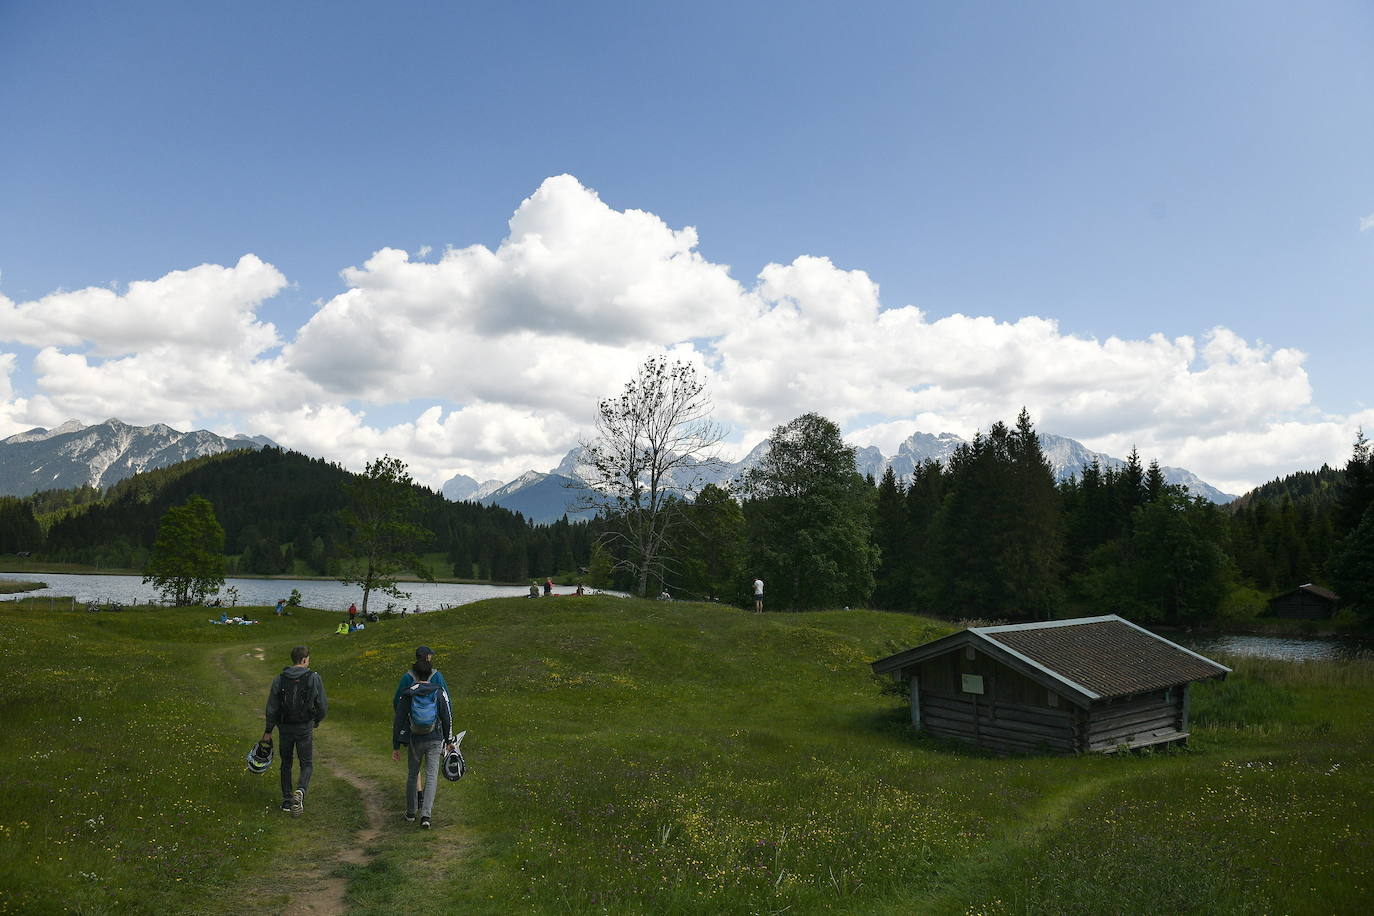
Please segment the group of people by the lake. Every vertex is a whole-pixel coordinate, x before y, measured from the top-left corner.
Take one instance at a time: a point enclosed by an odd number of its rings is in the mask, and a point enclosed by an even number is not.
[[[433,667],[433,649],[420,645],[415,652],[415,661],[401,676],[393,697],[392,760],[400,761],[400,749],[406,746],[408,763],[405,790],[404,819],[413,823],[418,816],[422,829],[430,829],[440,767],[446,755],[456,750],[448,688],[442,674]],[[321,675],[310,668],[310,650],[304,645],[291,649],[291,664],[273,678],[267,699],[262,743],[270,745],[274,728],[279,735],[281,810],[301,817],[313,770],[313,732],[327,715],[328,703]],[[298,763],[298,779],[293,778],[293,767]]]
[[[542,591],[543,597],[554,597],[558,595],[553,591],[554,585],[551,577],[546,577],[542,587]],[[531,583],[529,590],[529,598],[537,598],[541,597],[541,584],[536,580]],[[573,594],[580,597],[586,593],[582,583],[578,582]]]

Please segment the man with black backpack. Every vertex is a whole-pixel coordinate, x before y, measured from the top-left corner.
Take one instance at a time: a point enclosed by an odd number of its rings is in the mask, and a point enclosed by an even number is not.
[[[313,770],[313,730],[326,717],[327,701],[320,675],[309,668],[310,656],[308,647],[298,646],[291,650],[292,665],[287,667],[273,679],[266,705],[266,724],[263,740],[269,739],[274,726],[279,732],[279,739],[282,800],[281,808],[296,817],[302,815],[304,798]],[[300,777],[298,786],[292,790],[292,771],[293,755],[299,757]]]
[[[421,660],[412,668],[417,682],[404,690],[396,707],[393,724],[393,760],[399,760],[399,747],[408,745],[408,766],[405,819],[411,823],[419,813],[421,829],[429,829],[439,769],[445,747],[453,742],[451,713],[447,693],[430,680],[434,670],[429,660]],[[425,785],[417,799],[418,778],[423,764],[425,772]]]

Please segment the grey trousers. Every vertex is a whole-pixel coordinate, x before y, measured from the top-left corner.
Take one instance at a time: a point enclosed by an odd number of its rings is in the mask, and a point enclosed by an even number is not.
[[[412,741],[408,747],[408,772],[406,788],[406,813],[413,813],[420,767],[423,763],[425,771],[425,784],[418,814],[423,817],[431,816],[437,786],[439,769],[442,761],[443,741],[437,735],[434,739],[425,741]]]
[[[292,781],[292,768],[293,756],[299,759],[299,780],[298,787],[304,792],[308,790],[313,772],[313,723],[308,722],[299,724],[289,724],[283,723],[278,726],[278,732],[280,763],[280,780],[283,798],[290,798],[293,792]]]

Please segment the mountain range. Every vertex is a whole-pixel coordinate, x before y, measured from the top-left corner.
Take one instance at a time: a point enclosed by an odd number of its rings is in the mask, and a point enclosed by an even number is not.
[[[162,424],[138,428],[113,418],[91,426],[70,420],[52,429],[33,428],[0,440],[0,495],[25,496],[44,490],[73,488],[87,485],[103,489],[134,474],[194,458],[232,450],[276,445],[264,436],[227,438],[205,430],[181,432]]]
[[[0,440],[0,495],[25,496],[42,490],[71,488],[87,485],[103,489],[133,474],[224,451],[277,445],[263,435],[226,437],[204,430],[181,432],[160,423],[140,428],[113,418],[88,426],[72,420],[52,429],[34,428]],[[558,465],[545,473],[531,470],[510,481],[478,480],[459,474],[445,482],[440,492],[450,500],[503,506],[537,523],[549,523],[565,515],[575,519],[592,514],[576,506],[586,489],[580,446],[569,451]],[[916,466],[927,460],[945,462],[966,439],[948,432],[934,435],[916,431],[889,457],[872,445],[855,449],[859,472],[879,478],[889,466],[900,479],[909,479]],[[1041,447],[1058,480],[1081,474],[1082,468],[1096,459],[1104,469],[1125,467],[1124,460],[1088,449],[1076,440],[1041,432]],[[684,468],[675,484],[691,491],[708,483],[726,484],[760,461],[767,448],[766,440],[737,462]],[[1189,491],[1218,504],[1234,500],[1183,468],[1163,467],[1167,482],[1187,486]]]
[[[578,510],[577,504],[587,487],[580,465],[581,451],[580,446],[569,451],[558,466],[545,473],[531,470],[504,484],[493,479],[481,483],[461,474],[444,483],[442,493],[450,499],[498,505],[516,511],[535,522],[549,523],[567,514],[571,520],[591,514],[586,510]],[[948,432],[935,435],[917,431],[900,444],[894,456],[886,456],[875,446],[856,448],[856,464],[859,472],[879,479],[889,466],[901,481],[909,481],[916,467],[927,460],[945,462],[966,439]],[[1103,469],[1126,467],[1126,460],[1091,450],[1076,440],[1054,434],[1040,433],[1041,448],[1057,480],[1080,476],[1083,468],[1096,459]],[[767,449],[766,439],[737,462],[685,469],[675,484],[691,490],[713,483],[720,485],[735,479],[759,462]],[[1222,505],[1237,497],[1222,492],[1184,468],[1161,467],[1167,483],[1186,486],[1190,492]]]

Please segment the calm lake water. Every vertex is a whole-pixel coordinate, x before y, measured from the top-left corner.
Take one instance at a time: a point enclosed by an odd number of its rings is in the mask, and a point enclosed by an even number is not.
[[[6,574],[3,578],[47,583],[47,589],[0,597],[6,599],[41,596],[75,597],[78,603],[101,602],[118,602],[122,604],[139,604],[157,600],[160,594],[150,585],[144,585],[139,577],[111,575],[81,575],[46,573]],[[227,578],[224,587],[237,586],[239,606],[274,606],[278,599],[288,598],[293,588],[300,591],[304,607],[345,611],[351,602],[361,603],[361,590],[355,586],[345,586],[335,580],[247,579]],[[389,602],[395,602],[397,611],[403,607],[414,611],[417,607],[422,611],[460,605],[487,598],[528,595],[528,586],[502,586],[421,582],[403,584],[402,589],[412,594],[411,599],[394,599],[375,592],[369,604],[370,610],[382,611]],[[570,587],[556,587],[554,592],[568,594],[574,590]],[[223,588],[219,594],[228,603]]]
[[[1297,661],[1310,660],[1343,660],[1374,657],[1374,645],[1365,640],[1330,638],[1309,638],[1251,635],[1213,635],[1199,636],[1164,633],[1165,637],[1203,655],[1214,653]]]

